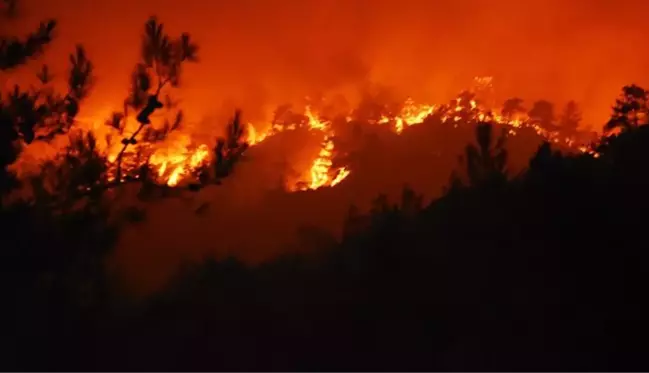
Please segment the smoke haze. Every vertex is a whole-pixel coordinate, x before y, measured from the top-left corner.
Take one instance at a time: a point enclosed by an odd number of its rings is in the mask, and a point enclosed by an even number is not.
[[[573,98],[583,105],[586,122],[599,126],[606,117],[610,104],[622,85],[633,82],[646,83],[647,53],[639,47],[649,34],[642,22],[649,4],[638,0],[624,2],[581,0],[568,2],[555,0],[499,1],[330,0],[310,1],[297,0],[183,1],[139,1],[29,0],[23,5],[22,17],[10,27],[27,31],[46,16],[60,20],[59,38],[50,48],[46,60],[59,72],[65,67],[62,54],[71,52],[75,43],[84,43],[96,64],[99,81],[85,111],[96,110],[122,102],[128,77],[138,52],[139,35],[146,18],[155,13],[174,34],[188,30],[201,47],[201,63],[188,69],[183,86],[184,105],[194,119],[215,113],[226,99],[246,108],[251,116],[264,114],[260,107],[294,99],[319,90],[342,89],[369,80],[394,87],[406,94],[434,101],[446,100],[469,83],[474,75],[494,75],[497,95],[501,98],[514,95],[530,100],[542,97],[561,102]]]

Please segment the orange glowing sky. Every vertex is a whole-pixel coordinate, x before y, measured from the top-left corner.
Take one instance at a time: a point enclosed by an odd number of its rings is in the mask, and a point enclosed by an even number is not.
[[[59,38],[50,48],[45,59],[57,71],[62,71],[67,60],[63,56],[71,51],[76,42],[84,43],[96,64],[99,80],[94,93],[85,106],[85,112],[104,110],[123,101],[129,73],[136,58],[141,28],[148,15],[156,14],[174,33],[189,31],[201,45],[201,63],[187,70],[183,91],[183,105],[195,120],[218,114],[225,102],[244,106],[250,118],[261,114],[263,104],[271,105],[305,95],[317,89],[334,89],[370,80],[394,86],[407,94],[433,101],[446,100],[477,75],[494,75],[498,96],[519,95],[529,100],[545,97],[561,102],[573,98],[585,108],[585,121],[600,126],[621,86],[629,82],[646,83],[643,73],[649,60],[641,47],[649,35],[642,18],[649,6],[646,1],[633,0],[623,3],[601,0],[458,1],[454,0],[240,0],[236,1],[162,0],[154,1],[24,0],[21,19],[3,27],[1,31],[29,30],[42,18],[53,17],[60,21]],[[20,72],[36,71],[38,64]]]

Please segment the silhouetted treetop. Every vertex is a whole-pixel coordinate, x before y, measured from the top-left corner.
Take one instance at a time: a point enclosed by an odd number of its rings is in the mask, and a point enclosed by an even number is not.
[[[505,100],[501,110],[501,114],[506,118],[510,120],[517,114],[521,113],[525,113],[526,110],[523,106],[523,99],[516,97]]]
[[[11,119],[13,128],[22,140],[27,143],[31,143],[34,139],[45,140],[51,140],[55,135],[67,133],[74,122],[74,118],[78,113],[81,100],[87,97],[94,81],[93,70],[93,65],[82,46],[77,46],[75,53],[70,55],[70,67],[68,73],[68,90],[65,95],[61,95],[46,85],[42,88],[30,91],[21,91],[17,85],[7,96],[3,108]],[[43,67],[42,71],[38,75],[40,80],[46,84],[50,82],[51,76],[47,67]]]
[[[542,127],[546,129],[553,129],[555,126],[554,121],[555,123],[554,105],[550,102],[546,100],[541,100],[534,102],[532,107],[528,113],[529,119],[538,124]]]
[[[217,179],[228,176],[232,171],[234,166],[241,158],[249,145],[244,139],[245,130],[241,118],[241,111],[237,110],[227,127],[225,137],[218,138],[216,146],[214,150],[215,158],[215,174]]]
[[[141,45],[140,61],[137,63],[131,76],[131,93],[124,104],[137,110],[151,108],[161,108],[163,103],[158,100],[158,96],[167,83],[176,88],[180,83],[182,62],[197,62],[198,46],[190,40],[189,34],[183,32],[179,38],[173,38],[166,33],[163,24],[158,22],[155,17],[151,17],[145,24]],[[156,101],[152,101],[150,96],[155,96]],[[142,115],[144,121],[148,116]]]
[[[69,94],[70,98],[78,101],[86,97],[92,88],[94,81],[93,69],[94,69],[93,63],[89,60],[83,46],[77,45],[75,54],[71,54],[69,58],[70,62],[70,67],[68,77]]]
[[[163,24],[158,22],[155,17],[151,17],[145,25],[145,29],[141,49],[142,62],[146,68],[153,69],[158,79],[158,92],[168,81],[173,87],[178,86],[181,74],[181,63],[186,61],[189,62],[197,62],[197,58],[198,46],[191,41],[188,33],[183,33],[177,38],[172,39],[169,35],[165,33]]]
[[[168,95],[163,103],[160,98],[161,91],[168,85],[172,87],[178,87],[181,80],[183,62],[198,62],[197,56],[198,46],[190,40],[189,34],[183,33],[177,38],[173,38],[166,33],[163,24],[158,22],[157,17],[151,17],[145,24],[142,37],[140,58],[131,75],[131,83],[129,95],[124,102],[124,110],[123,114],[115,113],[107,124],[123,133],[125,123],[125,119],[128,115],[129,108],[135,109],[138,113],[136,119],[140,125],[130,137],[121,139],[123,146],[117,157],[117,180],[122,181],[122,161],[129,146],[138,144],[138,137],[147,125],[151,124],[150,116],[156,111],[165,107],[170,108],[176,106]],[[166,122],[162,130],[149,130],[144,132],[144,141],[151,140],[157,141],[167,135],[169,131],[179,128],[183,116],[182,112],[178,112],[173,122]]]
[[[507,166],[507,152],[505,148],[506,134],[505,129],[493,144],[493,125],[490,123],[479,123],[476,127],[475,131],[477,146],[473,144],[466,145],[465,154],[466,170],[470,186],[476,186],[487,185],[506,181],[507,175],[506,164]]]
[[[69,209],[78,204],[80,197],[99,197],[104,187],[107,183],[107,159],[97,148],[97,140],[92,132],[73,131],[69,136],[70,141],[62,153],[53,159],[46,162],[42,165],[40,174],[32,179],[32,189],[39,204],[47,204],[56,209]]]
[[[18,154],[16,146],[11,144],[19,139],[28,144],[35,140],[49,140],[57,135],[67,133],[73,124],[79,109],[80,101],[86,97],[93,83],[93,66],[82,47],[77,45],[76,53],[70,55],[70,67],[68,73],[68,92],[63,96],[47,86],[51,79],[48,68],[44,66],[38,77],[45,84],[41,88],[23,92],[17,85],[0,101],[0,110],[2,114],[2,126],[6,136],[2,137],[3,149],[13,149],[13,155],[4,157],[0,166],[4,167],[14,161]]]
[[[25,63],[30,59],[38,57],[43,51],[45,46],[51,42],[53,38],[56,25],[56,21],[50,20],[40,24],[37,30],[31,33],[23,40],[16,37],[10,37],[2,36],[0,39],[0,70],[9,70]]]
[[[581,112],[578,105],[575,101],[569,101],[566,105],[559,119],[559,129],[563,132],[569,135],[574,135],[576,132],[582,119]]]
[[[648,93],[646,90],[636,85],[624,86],[620,95],[613,108],[613,112],[610,119],[604,127],[606,132],[618,129],[625,131],[637,128],[638,126],[647,124],[649,119],[649,110],[647,105]]]

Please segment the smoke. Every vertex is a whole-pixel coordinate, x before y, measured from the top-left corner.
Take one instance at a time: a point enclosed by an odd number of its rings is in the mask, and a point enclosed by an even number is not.
[[[26,30],[41,18],[54,17],[60,21],[60,37],[50,50],[46,60],[62,71],[66,60],[63,56],[78,42],[85,44],[96,63],[100,80],[86,110],[96,110],[122,100],[126,87],[127,77],[137,54],[141,26],[148,16],[155,14],[174,32],[189,31],[201,45],[201,64],[189,69],[182,92],[185,107],[196,118],[209,115],[226,97],[254,111],[263,100],[274,104],[292,100],[310,93],[357,84],[368,79],[396,87],[410,95],[441,101],[460,90],[476,75],[494,75],[497,94],[501,97],[517,95],[530,100],[542,97],[561,102],[574,98],[584,106],[586,121],[598,125],[605,119],[611,102],[622,85],[632,82],[645,83],[644,70],[647,66],[647,53],[640,46],[649,33],[643,26],[642,17],[649,5],[639,0],[624,2],[581,0],[568,2],[555,0],[500,1],[328,0],[313,1],[293,0],[243,0],[234,2],[188,0],[181,2],[169,0],[131,2],[124,0],[101,2],[79,0],[24,0],[21,22],[14,22],[14,28]]]

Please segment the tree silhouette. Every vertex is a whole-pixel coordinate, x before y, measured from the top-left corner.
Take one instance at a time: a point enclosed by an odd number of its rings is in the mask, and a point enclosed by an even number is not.
[[[464,124],[472,122],[476,118],[478,111],[475,93],[468,91],[464,91],[459,94],[455,100],[451,102],[450,107],[453,111],[450,115],[454,117],[455,122]]]
[[[90,197],[90,199],[99,199],[108,183],[107,166],[107,158],[97,150],[97,140],[92,132],[76,131],[70,134],[70,144],[66,147],[64,152],[53,159],[46,162],[41,166],[41,171],[39,175],[31,178],[31,185],[37,204],[50,206],[54,211],[70,212],[73,207],[77,206],[82,197]]]
[[[383,117],[393,117],[400,109],[399,105],[395,105],[397,101],[394,96],[394,92],[388,87],[380,85],[367,85],[362,88],[361,95],[361,100],[353,112],[353,116],[360,121],[369,121],[374,122],[379,120]]]
[[[466,146],[465,150],[466,172],[471,186],[479,186],[488,185],[505,181],[507,177],[507,172],[506,168],[507,160],[507,153],[505,146],[506,133],[504,129],[499,138],[493,144],[493,127],[491,123],[479,123],[475,130],[477,145],[470,144]]]
[[[93,84],[93,66],[82,46],[77,46],[75,52],[70,55],[70,66],[67,72],[67,92],[59,93],[50,86],[54,76],[46,65],[37,75],[41,85],[22,89],[16,86],[0,98],[0,194],[0,232],[1,287],[5,302],[11,305],[0,311],[0,321],[5,334],[0,344],[6,348],[5,338],[14,339],[16,348],[10,348],[20,356],[24,356],[20,346],[45,324],[49,316],[58,326],[51,327],[69,336],[82,334],[78,325],[61,315],[75,313],[79,317],[103,301],[105,279],[103,269],[105,255],[114,244],[114,227],[107,223],[108,211],[94,192],[94,185],[101,180],[105,163],[96,150],[96,142],[92,134],[81,136],[72,130],[81,102],[87,95]],[[32,187],[21,192],[19,200],[5,198],[4,194],[19,184],[6,167],[17,159],[24,144],[40,141],[48,141],[56,136],[70,134],[71,140],[64,153],[44,164],[39,175],[27,177]],[[53,37],[55,21],[41,23],[38,30],[23,40],[13,37],[3,37],[0,41],[0,70],[7,71],[39,56]],[[4,0],[0,3],[7,6],[8,12],[15,9],[17,0]],[[5,320],[12,320],[27,327],[16,327],[6,324]],[[35,310],[45,304],[48,309],[47,313]],[[89,197],[83,200],[76,198],[80,192]]]
[[[532,107],[528,113],[529,118],[533,123],[537,124],[546,130],[555,130],[555,121],[554,106],[551,102],[544,100],[535,101]]]
[[[559,119],[559,130],[565,134],[569,136],[574,136],[577,132],[580,123],[582,118],[579,108],[578,104],[574,101],[569,101],[566,105]]]
[[[523,99],[515,97],[507,99],[504,103],[501,110],[501,114],[505,119],[509,121],[513,119],[517,114],[525,113],[526,110],[523,106]]]
[[[29,60],[40,56],[44,50],[45,46],[52,41],[57,22],[53,20],[48,20],[40,23],[37,29],[22,40],[13,36],[0,36],[0,71],[9,70],[24,64]],[[13,17],[18,4],[18,0],[4,0],[0,2],[0,17]]]
[[[406,185],[402,191],[401,202],[400,208],[404,216],[412,218],[417,216],[421,212],[423,208],[423,195],[417,194],[415,190],[410,187],[411,186]]]
[[[27,138],[30,138],[32,131],[30,127],[40,115],[33,112],[25,112],[25,108],[34,107],[35,98],[19,91],[17,86],[10,95],[10,102],[0,93],[0,196],[17,185],[17,181],[10,172],[6,171],[7,166],[15,161],[19,153],[21,145],[19,140],[22,136],[21,131],[25,130]],[[45,46],[51,42],[56,23],[53,19],[41,23],[38,29],[29,35],[24,41],[15,37],[2,35],[0,39],[0,72],[8,70],[27,63],[29,59],[38,57],[43,51]],[[3,0],[0,4],[0,17],[13,17],[19,0]],[[22,125],[17,125],[15,113],[22,112],[26,114]]]
[[[136,118],[139,125],[135,132],[130,137],[122,139],[123,146],[116,158],[117,165],[116,178],[117,182],[122,182],[122,163],[124,154],[130,145],[134,145],[138,143],[137,137],[146,126],[151,124],[150,116],[157,110],[165,106],[159,97],[163,89],[167,86],[176,87],[180,86],[183,65],[187,62],[196,62],[198,47],[190,39],[189,34],[183,33],[179,38],[172,38],[165,32],[163,24],[158,22],[156,18],[152,17],[145,24],[141,48],[141,59],[136,65],[131,77],[131,88],[129,97],[125,100],[124,117],[128,117],[128,107],[138,111]],[[123,132],[124,120],[116,122],[110,121],[111,125]],[[183,118],[181,114],[176,118]],[[112,118],[119,118],[115,114]]]
[[[604,131],[608,132],[617,129],[624,131],[631,130],[647,123],[649,111],[647,104],[648,94],[646,90],[636,85],[631,85],[623,87],[620,97],[616,100],[611,117],[604,127]]]
[[[58,135],[66,134],[72,127],[81,102],[88,94],[94,82],[94,72],[92,63],[88,58],[84,48],[79,45],[74,54],[69,55],[70,65],[67,76],[68,92],[64,95],[59,94],[48,85],[52,78],[48,68],[44,66],[38,76],[43,86],[24,91],[17,86],[4,98],[0,99],[0,129],[2,135],[0,139],[0,164],[2,175],[0,179],[0,189],[4,191],[16,182],[10,182],[12,177],[5,168],[15,161],[19,154],[22,143],[29,144],[35,140],[48,141]]]
[[[215,159],[214,167],[215,175],[217,181],[231,174],[235,165],[242,157],[249,145],[244,139],[244,126],[241,120],[241,111],[237,110],[233,118],[227,127],[225,137],[217,138],[217,143],[214,149]]]
[[[639,176],[634,184],[620,176],[637,173],[637,155],[646,153],[646,127],[624,133],[634,144],[628,156],[611,158],[560,154],[545,142],[530,162],[529,170],[516,181],[505,181],[506,189],[485,189],[486,174],[504,174],[502,143],[495,141],[490,123],[480,123],[476,129],[477,144],[466,153],[478,182],[425,205],[412,189],[405,187],[400,204],[390,204],[385,194],[376,199],[369,215],[351,207],[340,243],[321,230],[300,229],[301,244],[318,250],[298,255],[285,255],[251,267],[230,258],[186,266],[157,293],[133,303],[106,296],[97,255],[87,255],[87,251],[100,252],[113,240],[94,215],[66,214],[66,224],[49,222],[50,216],[40,217],[38,235],[17,229],[35,217],[1,215],[10,231],[4,238],[0,274],[7,292],[2,338],[10,353],[1,361],[2,367],[113,370],[166,368],[170,370],[372,370],[404,368],[409,371],[476,370],[646,370],[646,308],[639,296],[647,283],[646,253],[637,246],[643,232],[632,228],[648,203],[645,193],[647,180]],[[229,135],[240,134],[234,117]],[[50,240],[66,250],[50,250]],[[26,359],[37,352],[40,359]],[[600,198],[615,193],[616,198]]]

